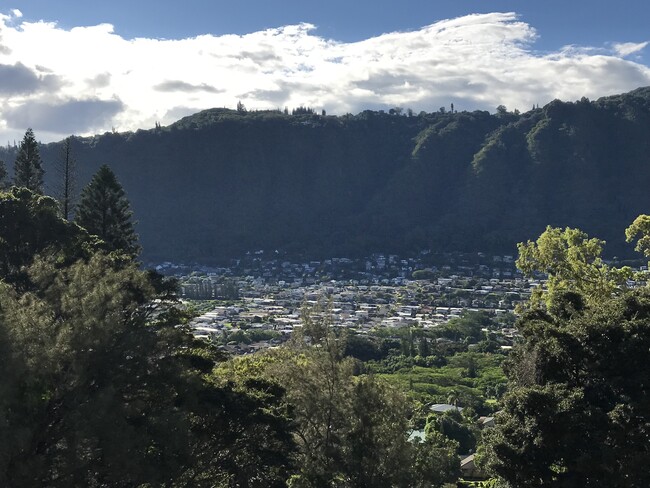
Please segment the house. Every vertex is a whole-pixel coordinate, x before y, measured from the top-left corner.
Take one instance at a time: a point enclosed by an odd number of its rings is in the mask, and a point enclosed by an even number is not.
[[[481,428],[487,428],[494,427],[495,425],[495,418],[491,416],[488,416],[484,417],[480,417],[479,419],[479,423]]]
[[[476,466],[475,461],[475,453],[461,459],[461,475],[464,480],[484,480],[488,477]]]
[[[463,409],[464,408],[449,404],[434,404],[430,406],[430,410],[433,412],[438,413],[444,413],[450,410],[456,410],[460,412],[462,412]]]

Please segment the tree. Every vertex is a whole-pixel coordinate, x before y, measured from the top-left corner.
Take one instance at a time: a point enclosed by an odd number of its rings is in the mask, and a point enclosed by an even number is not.
[[[454,409],[442,414],[431,414],[427,420],[426,431],[432,433],[428,431],[436,431],[447,438],[456,442],[459,454],[473,452],[476,446],[476,442],[478,433],[476,428],[467,424],[464,420],[460,410]]]
[[[22,286],[28,286],[28,281],[25,271],[37,255],[45,252],[56,253],[61,259],[61,264],[69,264],[96,248],[86,232],[77,225],[61,219],[57,202],[51,198],[37,194],[23,187],[13,187],[5,192],[0,192],[0,279],[13,283],[22,283]]]
[[[650,257],[650,216],[643,214],[637,217],[630,226],[626,229],[625,233],[627,242],[632,242],[638,235],[638,240],[635,246],[635,250],[643,253],[645,257]]]
[[[76,161],[72,154],[72,137],[67,137],[64,142],[61,151],[60,159],[57,162],[56,170],[59,179],[56,191],[56,196],[61,206],[61,210],[63,218],[68,220],[72,211],[73,211],[76,199],[76,179],[77,175],[76,168]]]
[[[512,355],[508,369],[510,392],[504,397],[504,408],[497,418],[497,428],[485,432],[486,444],[482,449],[485,463],[491,471],[517,487],[580,487],[591,486],[644,487],[650,484],[650,472],[642,466],[650,456],[646,433],[650,430],[650,363],[647,358],[650,347],[650,291],[645,289],[632,291],[583,308],[563,307],[560,315],[534,311],[527,313],[518,326],[525,340]]]
[[[119,183],[115,175],[107,165],[102,165],[91,181],[83,190],[75,218],[75,222],[87,230],[90,234],[98,236],[104,243],[104,248],[109,251],[119,251],[131,256],[136,256],[140,249],[135,231],[129,202],[122,187]]]
[[[14,165],[14,185],[20,187],[25,187],[39,194],[43,194],[43,180],[44,172],[37,142],[35,139],[32,129],[28,128],[23,139],[20,144],[18,153]]]
[[[241,382],[251,378],[263,378],[268,381],[274,381],[286,389],[287,409],[293,413],[297,451],[295,455],[296,473],[288,480],[288,485],[295,488],[317,488],[334,486],[391,488],[397,486],[432,487],[456,479],[459,465],[455,450],[458,445],[440,437],[423,444],[408,442],[410,406],[404,394],[376,377],[355,374],[358,364],[353,358],[344,357],[346,337],[335,333],[327,309],[321,304],[303,312],[305,325],[292,341],[292,347],[268,352],[264,354],[237,358],[220,368],[216,374],[230,381]]]
[[[249,382],[245,391],[209,381],[207,377],[219,358],[219,353],[178,326],[178,310],[172,308],[160,314],[160,298],[150,278],[133,263],[125,265],[112,255],[97,254],[61,269],[54,254],[37,258],[27,271],[36,289],[25,294],[0,283],[0,414],[0,437],[0,485],[13,487],[42,486],[62,487],[71,486],[238,486],[261,487],[279,486],[288,475],[289,457],[293,449],[289,420],[282,401],[284,390],[261,381]]]
[[[569,228],[563,229],[548,226],[535,242],[518,243],[519,256],[516,262],[517,266],[526,276],[533,276],[535,272],[547,274],[546,290],[539,288],[535,289],[529,303],[535,307],[545,300],[547,306],[551,306],[553,298],[557,296],[557,292],[572,290],[577,292],[589,302],[596,302],[609,297],[614,293],[626,289],[626,281],[633,276],[629,267],[617,268],[607,265],[601,258],[604,241],[596,238],[591,238],[581,230]]]
[[[629,270],[608,267],[600,260],[601,240],[591,239],[576,229],[549,229],[536,242],[521,245],[519,263],[529,270],[546,270],[549,276],[548,290],[531,303],[517,324],[522,339],[510,355],[505,367],[509,382],[509,391],[503,399],[504,408],[497,418],[496,428],[484,432],[484,445],[479,449],[481,462],[492,472],[514,486],[523,488],[553,486],[564,488],[599,486],[638,488],[650,485],[650,472],[642,465],[650,456],[647,437],[650,427],[650,369],[650,292],[648,288],[629,290],[621,281],[622,276],[629,276]],[[638,233],[645,235],[645,219],[639,218],[628,232],[628,240]],[[642,240],[640,250],[646,250]]]
[[[412,474],[408,484],[401,485],[417,488],[428,488],[445,486],[458,480],[460,474],[460,463],[457,455],[458,443],[434,431],[426,434],[425,441],[412,445],[415,452],[414,460],[409,468]]]
[[[0,276],[0,464],[0,485],[19,488],[33,486],[164,486],[173,487],[232,486],[267,487],[284,486],[294,446],[282,388],[262,381],[248,382],[245,390],[210,381],[207,375],[221,358],[221,354],[177,325],[188,318],[171,303],[175,286],[154,273],[141,272],[133,261],[120,254],[98,252],[85,230],[61,218],[55,200],[15,186],[9,193],[0,194],[0,249],[7,269]]]

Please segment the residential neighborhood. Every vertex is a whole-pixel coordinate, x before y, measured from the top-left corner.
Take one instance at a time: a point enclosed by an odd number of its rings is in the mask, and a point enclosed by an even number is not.
[[[361,334],[367,334],[378,328],[392,328],[415,327],[428,329],[437,327],[462,314],[464,310],[483,311],[495,316],[511,316],[516,305],[528,298],[532,289],[542,284],[542,278],[528,279],[515,269],[513,256],[496,256],[452,254],[441,256],[422,255],[417,258],[404,258],[394,255],[375,254],[363,259],[336,258],[300,263],[275,258],[267,259],[261,251],[236,261],[230,267],[184,266],[167,262],[155,266],[160,273],[178,277],[181,287],[182,299],[189,301],[199,300],[204,310],[189,323],[196,336],[217,341],[232,353],[243,354],[280,344],[290,336],[295,327],[302,327],[302,313],[306,308],[325,303],[333,325],[347,328]],[[503,322],[508,325],[497,331],[504,348],[511,346],[516,333],[511,319]],[[431,264],[443,260],[445,264]]]

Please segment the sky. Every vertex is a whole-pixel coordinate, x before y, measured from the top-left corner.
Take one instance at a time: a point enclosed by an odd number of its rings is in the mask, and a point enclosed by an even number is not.
[[[234,108],[240,100],[249,110],[308,106],[334,115],[400,107],[431,112],[454,104],[455,110],[494,110],[499,105],[524,111],[557,98],[568,102],[585,97],[593,99],[650,85],[650,3],[645,0],[402,0],[398,1],[376,0],[241,0],[219,1],[114,0],[107,2],[32,0],[4,0],[0,6],[0,144],[18,142],[29,126],[44,143],[69,136],[153,128],[156,123],[167,125],[184,116],[212,107]]]

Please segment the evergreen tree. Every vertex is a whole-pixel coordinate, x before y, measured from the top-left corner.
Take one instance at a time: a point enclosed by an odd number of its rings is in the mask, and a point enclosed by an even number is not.
[[[83,190],[81,194],[81,200],[74,220],[91,234],[96,235],[104,241],[105,248],[109,251],[121,251],[131,256],[137,255],[140,249],[135,231],[129,202],[122,187],[113,172],[107,165],[103,165],[94,176],[91,181]]]
[[[44,172],[37,143],[32,129],[28,128],[23,139],[20,144],[18,153],[14,165],[14,186],[25,187],[39,194],[43,194],[43,178]]]

